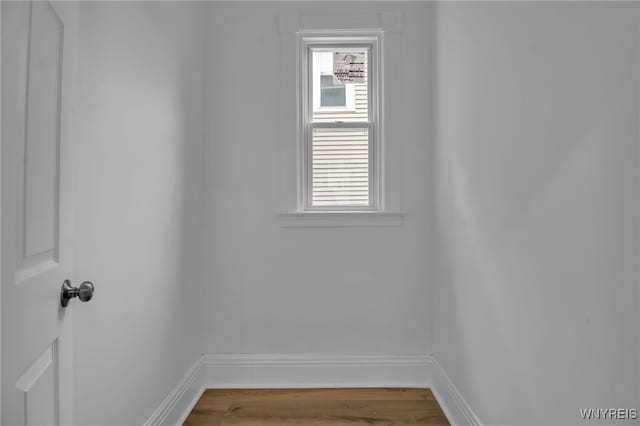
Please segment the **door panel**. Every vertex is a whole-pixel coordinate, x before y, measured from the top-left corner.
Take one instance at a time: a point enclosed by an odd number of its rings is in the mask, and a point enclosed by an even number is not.
[[[46,253],[46,260],[56,260],[57,244],[57,212],[59,131],[61,75],[60,71],[62,48],[62,23],[50,4],[45,2],[32,3],[29,43],[29,62],[27,76],[27,96],[24,175],[25,179],[24,226],[24,259]]]
[[[63,281],[72,277],[72,171],[73,90],[76,61],[74,45],[78,3],[2,2],[2,164],[2,350],[2,425],[72,425],[72,369],[71,312],[73,301],[67,309],[60,308],[60,289]]]
[[[18,380],[16,386],[18,393],[18,406],[19,424],[28,425],[59,425],[57,397],[56,396],[58,387],[57,376],[58,378],[57,358],[56,354],[57,344],[55,343],[49,347],[45,351],[23,374]]]
[[[18,173],[22,180],[18,194],[24,199],[18,205],[22,231],[18,236],[18,247],[21,254],[16,274],[18,282],[53,266],[58,260],[58,200],[59,168],[60,104],[62,49],[62,22],[51,5],[46,2],[32,3],[30,14],[27,69],[23,76],[26,80],[25,129],[22,148],[24,161]]]

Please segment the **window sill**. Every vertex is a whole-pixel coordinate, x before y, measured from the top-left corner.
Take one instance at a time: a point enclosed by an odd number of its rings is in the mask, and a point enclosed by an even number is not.
[[[348,212],[302,212],[278,213],[278,219],[281,227],[379,227],[400,226],[406,213],[397,211],[350,211]]]

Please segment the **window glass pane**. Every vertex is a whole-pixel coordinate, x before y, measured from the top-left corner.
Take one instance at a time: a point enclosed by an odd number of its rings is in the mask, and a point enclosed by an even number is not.
[[[345,85],[335,79],[333,75],[320,75],[320,106],[324,107],[327,106],[335,106],[346,107]]]
[[[369,206],[369,137],[367,128],[314,128],[312,132],[312,162],[311,179],[312,193],[311,206]]]
[[[364,48],[311,49],[313,74],[311,80],[311,93],[313,104],[312,121],[317,122],[332,122],[339,121],[348,122],[369,121],[368,100],[368,49]]]

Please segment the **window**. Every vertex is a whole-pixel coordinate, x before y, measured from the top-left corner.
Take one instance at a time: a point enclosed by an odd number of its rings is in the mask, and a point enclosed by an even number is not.
[[[328,75],[320,74],[320,107],[346,107],[346,91],[345,84],[337,80],[332,74]]]
[[[380,206],[378,193],[380,176],[378,138],[379,133],[378,90],[380,76],[376,63],[378,52],[378,37],[303,37],[302,96],[301,129],[303,205],[305,211],[357,211],[378,210]]]
[[[333,56],[331,51],[317,51],[312,55],[313,85],[313,107],[315,112],[324,112],[355,111],[355,84],[351,83],[346,83],[335,76],[333,70]]]
[[[401,63],[403,16],[398,12],[371,13],[360,11],[354,14],[346,13],[337,15],[284,13],[279,16],[280,48],[280,95],[281,106],[280,204],[277,216],[281,227],[303,227],[400,226],[406,213],[402,208],[403,143],[406,131],[389,111],[400,111],[402,107],[402,89],[398,67]]]

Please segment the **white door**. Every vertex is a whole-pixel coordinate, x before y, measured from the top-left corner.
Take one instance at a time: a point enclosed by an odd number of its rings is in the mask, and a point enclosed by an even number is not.
[[[60,307],[60,292],[63,281],[71,277],[72,267],[72,169],[72,98],[76,60],[75,36],[78,4],[51,2],[1,2],[2,9],[2,283],[2,346],[2,425],[69,425],[73,419],[71,312],[79,299],[71,300],[67,308]]]

